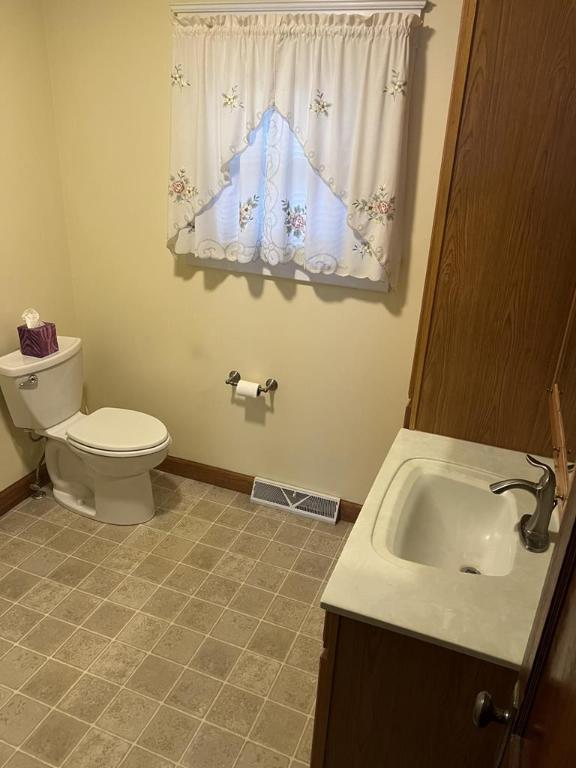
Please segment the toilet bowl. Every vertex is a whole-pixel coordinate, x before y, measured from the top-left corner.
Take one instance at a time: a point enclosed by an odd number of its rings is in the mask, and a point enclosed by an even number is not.
[[[15,425],[32,431],[46,438],[46,466],[53,485],[54,499],[66,508],[104,523],[131,525],[147,522],[155,515],[150,472],[166,458],[172,440],[164,424],[154,417],[137,411],[106,407],[89,414],[80,412],[82,385],[81,340],[69,337],[59,337],[59,351],[44,358],[35,358],[23,355],[18,351],[0,358],[0,385]]]
[[[149,472],[166,458],[171,441],[165,426],[154,417],[135,411],[113,408],[102,408],[89,415],[78,413],[62,423],[39,433],[46,437],[46,464],[53,486],[54,497],[64,507],[104,522],[125,525],[132,525],[150,520],[155,513]]]

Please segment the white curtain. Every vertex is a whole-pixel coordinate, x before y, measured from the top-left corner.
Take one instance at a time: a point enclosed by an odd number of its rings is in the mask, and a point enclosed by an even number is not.
[[[268,14],[245,16],[178,16],[174,23],[174,42],[171,165],[169,189],[169,245],[176,254],[245,264],[260,260],[270,266],[292,262],[310,274],[330,274],[382,281],[387,289],[395,285],[401,251],[408,98],[411,84],[411,55],[413,32],[419,17],[401,14],[375,14],[371,16],[299,14],[285,15]]]

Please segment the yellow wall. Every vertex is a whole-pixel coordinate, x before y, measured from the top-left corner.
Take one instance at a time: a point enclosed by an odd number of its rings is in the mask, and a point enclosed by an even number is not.
[[[46,0],[44,6],[74,290],[84,344],[89,406],[115,405],[148,411],[166,422],[174,438],[172,454],[238,471],[264,476],[362,501],[403,419],[430,235],[462,0],[441,0],[428,16],[418,55],[410,152],[410,179],[413,207],[403,289],[387,299],[367,292],[299,284],[177,267],[165,247],[165,219],[168,161],[170,34],[168,0]],[[234,403],[223,379],[232,367],[248,378],[261,380],[274,375],[280,384],[272,412],[264,410],[265,402]],[[36,225],[33,237],[42,244],[47,235]],[[46,304],[48,314],[54,315],[53,305]],[[27,190],[24,198],[39,200]],[[35,302],[28,292],[25,304]]]
[[[0,356],[18,347],[16,328],[23,310],[30,306],[36,307],[46,319],[55,321],[62,333],[75,333],[71,282],[65,233],[47,57],[40,0],[1,0],[0,10]],[[0,491],[32,469],[38,456],[38,447],[33,445],[24,433],[16,432],[0,396]]]

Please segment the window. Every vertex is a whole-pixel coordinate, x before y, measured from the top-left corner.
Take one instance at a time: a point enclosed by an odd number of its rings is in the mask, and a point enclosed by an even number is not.
[[[201,264],[300,279],[375,285],[384,290],[392,287],[400,255],[397,243],[401,211],[399,194],[404,172],[407,92],[409,87],[409,41],[416,17],[397,14],[376,14],[370,17],[299,15],[295,16],[203,17],[189,16],[176,19],[173,83],[172,162],[169,190],[169,243],[174,253]]]

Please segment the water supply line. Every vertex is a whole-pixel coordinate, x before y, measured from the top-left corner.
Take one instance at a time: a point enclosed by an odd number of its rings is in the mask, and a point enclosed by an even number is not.
[[[30,484],[31,496],[34,499],[40,499],[45,497],[46,493],[43,489],[41,481],[41,471],[45,461],[45,444],[46,438],[43,436],[35,436],[33,432],[28,430],[28,436],[31,441],[35,443],[42,442],[43,444],[42,453],[35,470],[35,480]]]

